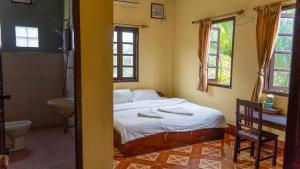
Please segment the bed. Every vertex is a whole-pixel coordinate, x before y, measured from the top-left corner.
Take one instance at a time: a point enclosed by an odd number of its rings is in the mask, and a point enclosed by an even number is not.
[[[138,100],[134,100],[129,102],[114,104],[114,144],[124,156],[132,156],[178,147],[212,140],[221,139],[224,137],[224,132],[227,124],[223,113],[215,109],[210,108],[194,104],[184,99],[176,98],[163,98],[157,97],[155,98]],[[188,115],[169,113],[157,111],[159,108],[163,108],[166,107],[182,108],[189,111],[192,115]],[[149,110],[154,111],[162,118],[139,117],[138,114]]]

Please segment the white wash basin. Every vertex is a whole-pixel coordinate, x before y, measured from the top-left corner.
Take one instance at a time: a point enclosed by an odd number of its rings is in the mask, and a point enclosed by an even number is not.
[[[75,111],[74,98],[58,98],[56,99],[52,99],[47,101],[47,104],[57,112],[62,114],[67,118],[71,116]]]

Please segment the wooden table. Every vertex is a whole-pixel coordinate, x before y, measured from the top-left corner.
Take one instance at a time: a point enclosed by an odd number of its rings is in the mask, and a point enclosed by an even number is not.
[[[262,116],[263,124],[264,126],[280,130],[284,131],[286,130],[287,120],[287,116],[285,115],[274,115],[263,113]],[[254,122],[258,122],[258,113],[256,110],[253,115],[254,121]],[[241,115],[241,118],[245,117],[243,116],[245,115]]]

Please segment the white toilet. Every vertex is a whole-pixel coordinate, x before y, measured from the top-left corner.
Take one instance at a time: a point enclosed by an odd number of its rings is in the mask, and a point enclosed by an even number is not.
[[[13,151],[25,149],[26,147],[24,138],[31,125],[32,122],[30,121],[25,120],[23,121],[18,121],[6,122],[5,124],[6,140],[7,146],[8,146],[10,151]]]

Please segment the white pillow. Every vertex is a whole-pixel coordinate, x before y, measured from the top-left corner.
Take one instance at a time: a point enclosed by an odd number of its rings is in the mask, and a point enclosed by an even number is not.
[[[133,96],[131,90],[127,89],[121,89],[117,90],[114,90],[113,94],[113,98],[114,104],[119,104],[133,102]]]
[[[149,89],[137,89],[139,90],[135,90],[131,93],[133,93],[133,100],[136,101],[151,100],[157,100],[161,99],[160,97],[155,90]]]

